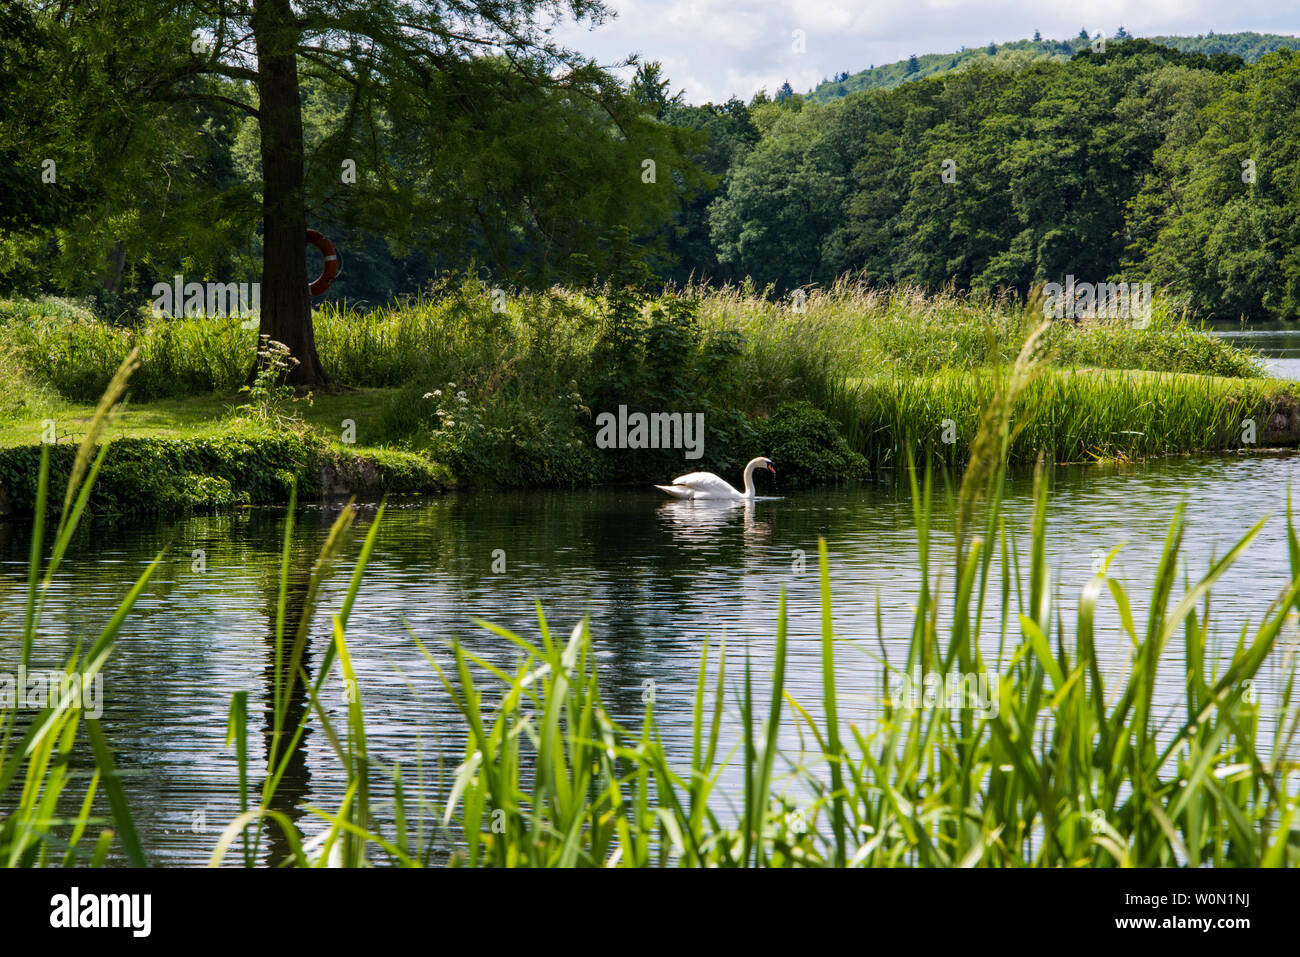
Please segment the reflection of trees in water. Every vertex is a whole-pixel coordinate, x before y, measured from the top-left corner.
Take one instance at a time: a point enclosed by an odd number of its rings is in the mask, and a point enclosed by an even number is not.
[[[263,672],[264,700],[263,714],[264,762],[269,774],[284,760],[285,769],[271,803],[271,808],[284,813],[295,826],[303,815],[302,807],[310,792],[311,774],[307,759],[307,749],[311,728],[307,726],[291,752],[285,752],[293,743],[294,732],[307,716],[308,696],[303,680],[289,681],[289,670],[294,638],[303,615],[311,570],[291,566],[287,581],[284,628],[278,664],[276,658],[276,623],[278,594],[272,591],[268,610],[268,627],[265,641],[266,660]],[[278,864],[289,855],[290,851],[279,826],[268,828],[268,850],[271,864]],[[277,673],[282,691],[290,685],[281,729],[276,731]],[[311,679],[310,647],[303,654],[301,665],[307,680]]]
[[[332,510],[320,509],[299,513],[296,528],[309,533],[290,543],[285,578],[284,622],[277,663],[276,625],[279,607],[281,563],[263,564],[261,583],[266,618],[263,725],[264,757],[266,772],[273,775],[281,765],[284,769],[269,805],[271,810],[282,812],[296,827],[305,814],[304,807],[310,797],[312,776],[308,760],[308,742],[312,731],[307,716],[310,698],[306,685],[312,681],[311,650],[312,641],[329,641],[329,634],[309,635],[299,665],[303,674],[290,681],[294,644],[305,617],[314,611],[308,607],[312,571],[321,540],[338,514]],[[266,827],[268,862],[275,867],[290,856],[291,850],[279,825]],[[264,524],[259,522],[249,532],[259,538],[276,537],[283,550],[284,518],[280,516]],[[276,722],[277,674],[281,692],[288,691],[278,732]],[[304,728],[295,745],[294,734],[301,724]]]
[[[709,637],[714,675],[721,620],[728,620],[728,595],[719,596],[718,583],[744,579],[773,597],[795,546],[807,550],[807,577],[816,576],[816,535],[824,531],[835,547],[837,529],[859,529],[880,507],[837,498],[831,510],[811,496],[705,511],[638,488],[585,491],[452,495],[440,501],[390,504],[357,608],[367,627],[389,637],[403,614],[439,623],[416,631],[428,643],[459,635],[488,659],[511,670],[519,650],[468,621],[476,615],[535,639],[537,628],[532,600],[540,597],[556,640],[566,640],[577,618],[590,611],[606,709],[635,727],[644,710],[643,683],[648,677],[658,684],[657,714],[666,737],[688,730],[700,644]],[[169,553],[150,587],[177,587],[165,611],[140,607],[193,641],[125,644],[114,666],[140,662],[140,674],[152,681],[161,652],[171,685],[210,687],[210,677],[231,645],[220,629],[225,611],[245,629],[253,611],[253,659],[242,664],[261,672],[250,689],[249,716],[262,709],[262,721],[251,720],[250,752],[251,798],[257,802],[261,781],[257,765],[277,748],[273,707],[276,677],[275,624],[285,526],[284,510],[256,509],[224,515],[96,530],[64,571],[81,589],[102,581],[120,593],[124,570],[170,542]],[[290,551],[282,671],[305,611],[312,567],[338,509],[309,506],[299,510]],[[272,807],[314,832],[303,805],[321,805],[324,787],[333,795],[341,777],[332,755],[311,766],[306,734],[291,752]],[[117,737],[126,765],[158,743],[186,742],[186,727],[166,703],[137,692],[131,702],[138,738]],[[399,712],[404,723],[433,729],[439,753],[452,769],[460,758],[463,722],[448,717],[445,696],[434,691],[432,720],[383,693],[383,704]],[[94,634],[104,624],[103,603],[52,603],[62,635]],[[164,793],[170,780],[137,776],[131,784],[133,799],[174,816],[174,800]],[[0,555],[23,564],[30,541],[30,525],[0,523]],[[330,590],[342,585],[375,508],[362,505]],[[302,664],[310,679],[318,674],[329,633],[324,615],[314,625]],[[286,738],[301,720],[311,721],[309,695],[299,680],[286,704]],[[187,610],[191,588],[198,580],[190,567],[197,547],[206,551],[208,591]],[[288,854],[278,825],[264,827],[273,863]],[[104,540],[126,561],[91,560]],[[494,548],[506,551],[506,574],[491,572]],[[20,601],[26,579],[14,576],[15,600]],[[759,624],[758,637],[774,633],[774,621]],[[385,662],[369,656],[359,663],[379,670]],[[729,669],[728,685],[733,688],[740,672]],[[728,633],[734,655],[740,648]]]
[[[693,634],[699,614],[696,592],[699,570],[705,566],[743,568],[752,546],[770,536],[769,511],[751,502],[662,502],[635,494],[607,497],[580,517],[586,547],[585,564],[599,575],[592,601],[594,645],[609,656],[601,660],[602,693],[612,715],[637,716],[644,710],[645,681],[680,681],[693,688],[695,675],[678,674],[659,665],[667,661],[693,660],[698,653],[694,646],[706,636]],[[666,709],[661,703],[656,709],[666,734],[679,717],[689,724],[689,710]]]
[[[20,600],[25,597],[20,576],[16,574],[0,576],[0,627],[10,634],[13,630],[9,623],[18,613]],[[0,520],[0,556],[9,568],[26,570],[26,565],[17,565],[20,560],[16,523],[9,520]]]
[[[768,501],[721,510],[715,519],[703,511],[664,510],[672,504],[640,489],[462,495],[416,505],[390,504],[358,607],[387,632],[394,614],[432,611],[439,633],[416,632],[433,642],[457,634],[472,641],[475,651],[511,670],[519,651],[512,645],[469,623],[476,615],[535,639],[537,627],[532,601],[540,597],[556,640],[565,640],[579,616],[590,612],[605,704],[609,712],[635,724],[643,712],[643,681],[655,679],[662,697],[655,707],[667,735],[689,726],[690,711],[680,695],[693,693],[696,663],[703,637],[701,593],[716,591],[701,575],[738,575],[774,560],[788,562],[792,541],[808,549],[809,574],[815,574],[816,527],[809,520],[853,524],[853,516]],[[256,802],[260,783],[256,765],[289,742],[276,743],[274,707],[276,676],[275,628],[285,527],[284,510],[255,509],[222,516],[198,516],[178,522],[141,523],[110,530],[109,538],[126,562],[77,561],[76,576],[83,582],[121,583],[124,568],[170,542],[168,556],[150,588],[177,589],[167,621],[182,620],[197,636],[214,634],[200,613],[221,613],[221,598],[196,603],[192,616],[182,606],[195,579],[192,550],[205,550],[209,586],[230,580],[242,596],[250,586],[256,596],[252,610],[266,618],[253,633],[261,637],[262,748],[251,745],[252,798]],[[305,613],[312,566],[339,510],[310,506],[299,510],[290,551],[281,671],[287,668],[294,637]],[[335,761],[328,759],[311,771],[306,733],[292,751],[271,807],[314,831],[301,809],[320,802],[321,787],[338,782]],[[213,666],[211,651],[226,645],[196,640],[166,647],[167,665],[176,681],[205,681]],[[94,634],[104,622],[100,604],[58,605],[62,633]],[[0,555],[23,562],[30,543],[30,526],[0,524]],[[311,680],[319,669],[329,627],[322,619],[316,623],[301,664]],[[309,695],[299,679],[286,705],[284,738],[309,714]],[[375,509],[362,505],[340,568],[344,575]],[[435,728],[445,758],[457,758],[458,723]],[[288,853],[278,826],[267,826],[270,860],[281,860]],[[506,574],[492,573],[492,550],[506,550]],[[153,653],[142,644],[123,648],[121,660]],[[258,713],[257,688],[250,688],[250,715]],[[157,704],[140,704],[140,714],[157,714]],[[94,553],[94,541],[79,546],[82,556]],[[143,804],[160,801],[152,791],[139,797]],[[706,632],[715,652],[721,632]]]
[[[776,539],[778,503],[668,503],[639,489],[556,492],[486,493],[452,497],[417,510],[389,512],[381,535],[386,565],[435,577],[449,592],[459,624],[451,630],[474,641],[475,650],[504,668],[514,667],[516,649],[468,624],[471,615],[535,638],[537,627],[532,601],[539,597],[553,633],[563,641],[582,614],[592,615],[593,646],[599,652],[602,694],[609,712],[626,717],[642,714],[644,680],[664,681],[666,674],[654,661],[695,657],[694,643],[704,636],[689,634],[699,616],[696,592],[700,565],[742,569],[757,548],[769,547]],[[506,574],[492,573],[492,551],[498,547],[505,552]]]

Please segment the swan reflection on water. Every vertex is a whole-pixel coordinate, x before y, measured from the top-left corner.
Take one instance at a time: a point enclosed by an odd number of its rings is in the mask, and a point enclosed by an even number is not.
[[[678,499],[665,501],[657,509],[658,516],[675,540],[688,543],[715,544],[729,529],[739,526],[747,538],[770,539],[774,532],[775,509],[765,508],[757,515],[756,503],[780,501],[779,496],[735,500],[709,499],[686,500]]]

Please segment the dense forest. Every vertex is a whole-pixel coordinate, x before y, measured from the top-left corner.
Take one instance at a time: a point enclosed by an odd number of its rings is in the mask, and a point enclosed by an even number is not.
[[[418,118],[357,111],[327,71],[301,63],[309,222],[339,245],[346,266],[328,296],[376,304],[420,288],[438,274],[474,272],[489,283],[537,288],[557,282],[747,282],[777,294],[852,274],[870,284],[1027,292],[1040,281],[1151,281],[1204,317],[1290,320],[1300,311],[1300,57],[1278,39],[1238,33],[1229,37],[1140,39],[1044,41],[1007,45],[996,55],[915,59],[914,81],[869,85],[845,96],[780,92],[719,104],[687,105],[656,63],[641,63],[633,80],[589,96],[525,82],[490,55],[459,61],[438,72]],[[156,282],[177,272],[214,281],[256,279],[260,259],[258,126],[233,105],[173,92],[164,110],[141,107],[125,117],[108,110],[117,84],[138,82],[149,53],[126,45],[111,62],[120,73],[77,75],[59,36],[17,15],[0,19],[0,290],[90,296],[111,319],[131,314]],[[446,103],[446,121],[434,127],[429,103]],[[92,129],[64,122],[71,115],[100,117]],[[194,83],[238,85],[238,79],[195,78]]]
[[[781,101],[669,110],[674,121],[705,126],[731,149],[717,148],[704,162],[720,181],[713,194],[694,197],[679,221],[677,280],[693,272],[725,280],[753,279],[787,288],[854,272],[871,282],[1026,291],[1032,283],[1075,277],[1150,281],[1186,298],[1198,314],[1256,319],[1296,317],[1300,265],[1294,243],[1300,191],[1300,57],[1284,48],[1248,65],[1239,57],[1185,53],[1141,39],[1109,43],[1102,54],[1085,47],[1066,61],[990,62],[884,90],[868,90],[822,105],[791,95]]]

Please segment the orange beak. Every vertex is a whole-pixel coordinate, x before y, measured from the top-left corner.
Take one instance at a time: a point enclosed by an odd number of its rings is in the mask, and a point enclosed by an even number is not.
[[[775,477],[776,473],[775,467],[769,464],[768,469]]]

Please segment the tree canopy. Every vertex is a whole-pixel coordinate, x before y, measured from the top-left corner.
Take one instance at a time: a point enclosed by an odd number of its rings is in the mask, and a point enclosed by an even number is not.
[[[178,271],[218,280],[277,276],[294,298],[274,310],[309,328],[302,224],[324,230],[344,252],[345,271],[327,296],[376,301],[414,291],[438,273],[473,271],[497,284],[532,286],[646,276],[670,282],[750,280],[780,291],[853,273],[870,283],[1017,291],[1045,281],[1151,281],[1181,296],[1202,315],[1293,319],[1300,311],[1300,123],[1300,56],[1284,47],[1256,58],[1256,35],[1221,35],[1174,47],[1143,39],[1065,43],[1069,60],[1009,44],[937,73],[930,56],[918,56],[918,79],[823,101],[789,88],[717,104],[689,105],[657,62],[639,63],[628,80],[552,43],[545,29],[551,6],[530,0],[488,5],[303,3],[278,27],[295,75],[274,106],[283,122],[270,122],[268,56],[281,40],[250,6],[199,7],[126,0],[48,5],[0,0],[0,189],[0,285],[128,299]],[[564,13],[600,20],[599,4],[575,0]],[[282,339],[285,326],[264,318],[263,331]],[[275,260],[267,238],[278,230],[283,248]],[[297,123],[299,149],[282,134]],[[276,207],[287,195],[300,209]]]
[[[600,23],[607,13],[597,0],[497,0],[481,3],[376,0],[344,4],[323,0],[172,4],[143,0],[72,0],[58,5],[2,0],[14,15],[0,38],[8,110],[0,119],[0,177],[19,186],[1,214],[4,279],[110,291],[142,287],[180,267],[210,279],[261,277],[263,332],[290,345],[304,383],[328,378],[316,364],[306,283],[305,229],[309,221],[359,252],[360,295],[388,295],[428,269],[479,263],[507,280],[553,281],[591,274],[640,249],[610,237],[653,235],[693,180],[683,158],[690,132],[655,121],[609,70],[553,42],[548,27],[557,15]],[[56,178],[41,182],[44,161],[52,160]]]

